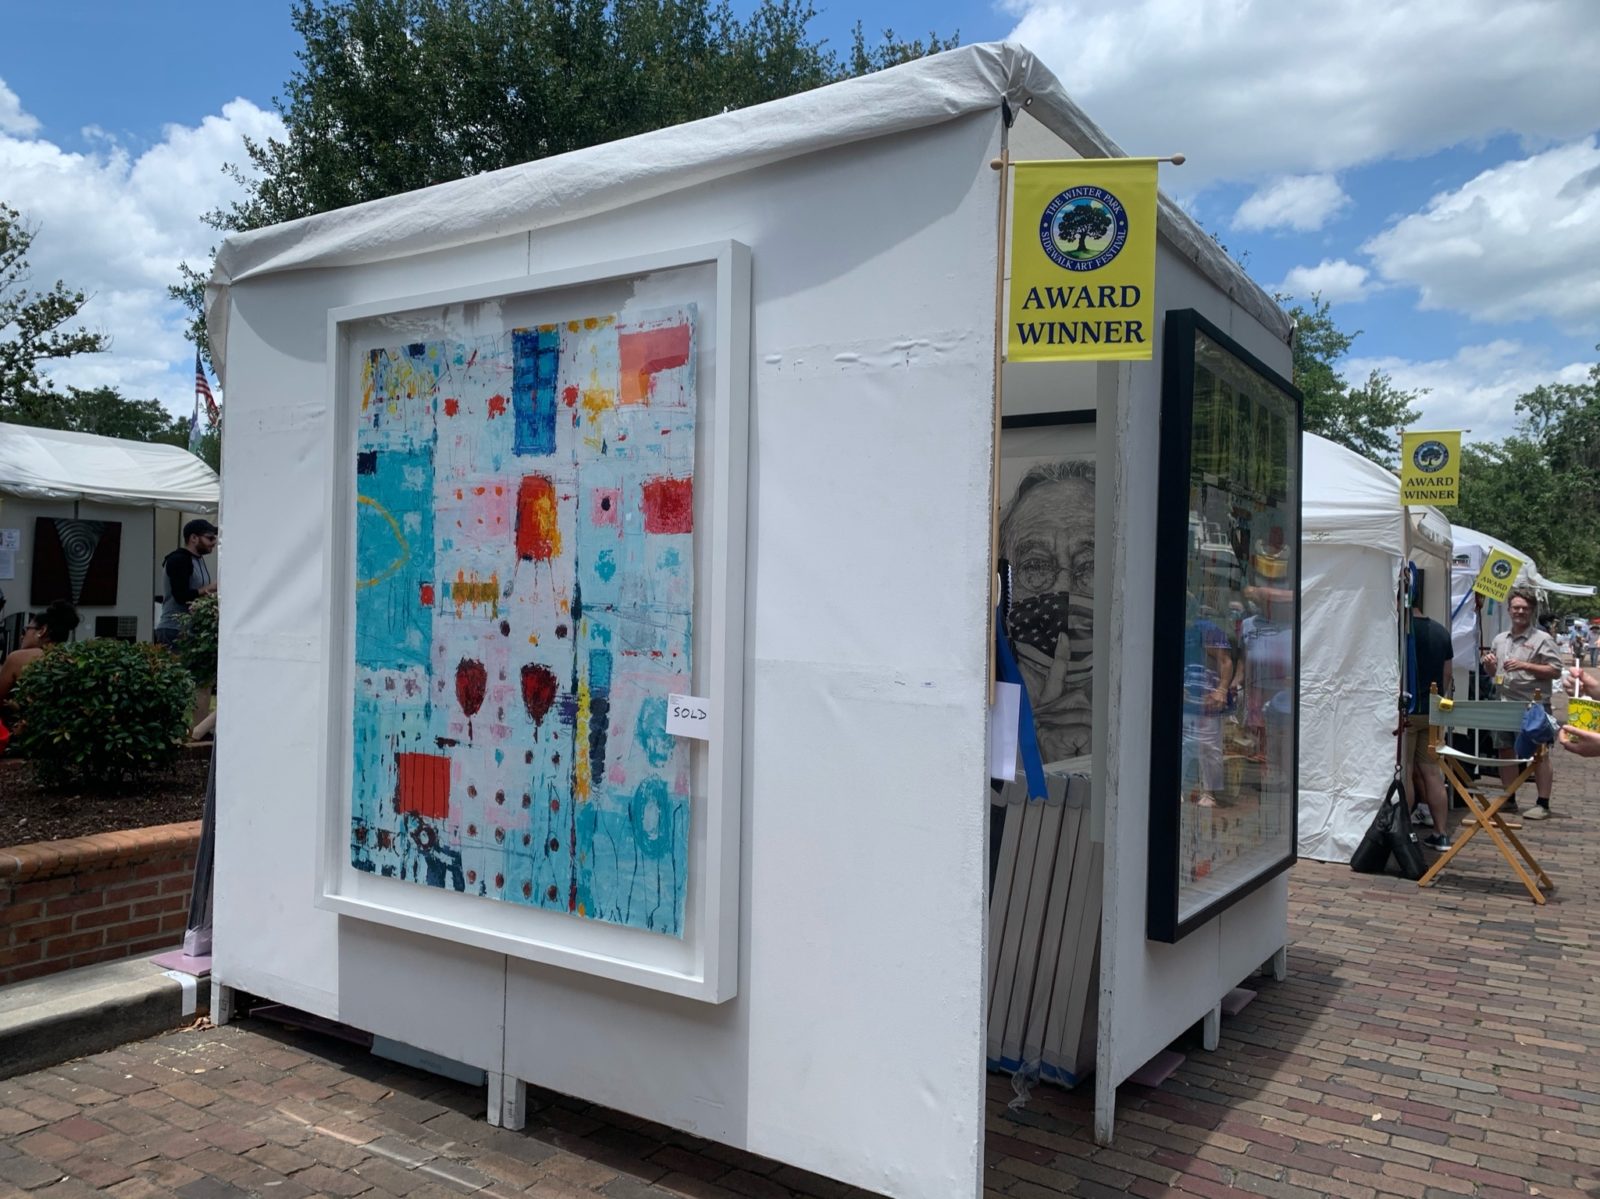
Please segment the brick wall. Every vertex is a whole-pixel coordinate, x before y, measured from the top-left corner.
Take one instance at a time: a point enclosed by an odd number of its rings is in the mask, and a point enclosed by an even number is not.
[[[0,985],[103,961],[174,948],[181,943],[186,924],[193,872],[200,836],[200,822],[196,821],[0,849]]]

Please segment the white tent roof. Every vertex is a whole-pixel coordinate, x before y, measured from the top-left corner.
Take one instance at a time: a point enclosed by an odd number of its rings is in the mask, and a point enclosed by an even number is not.
[[[1304,435],[1302,446],[1302,539],[1309,543],[1357,545],[1388,552],[1398,557],[1402,550],[1403,509],[1399,506],[1399,482],[1395,475],[1361,455],[1310,432]]]
[[[218,476],[203,462],[180,447],[8,424],[0,424],[0,493],[38,500],[88,501],[199,512],[214,511],[218,502]]]
[[[1006,104],[1037,119],[1083,157],[1122,157],[1124,153],[1068,96],[1057,79],[1025,48],[1008,42],[973,45],[786,98],[705,119],[229,237],[218,252],[207,292],[207,314],[216,373],[224,380],[228,286],[250,278],[279,271],[369,263],[562,224],[783,160],[866,139],[914,130]],[[1160,234],[1233,299],[1285,341],[1291,328],[1284,311],[1186,214],[1164,196],[1160,201]]]
[[[1498,550],[1521,560],[1523,564],[1516,582],[1553,594],[1580,597],[1595,596],[1598,590],[1592,585],[1570,584],[1551,580],[1541,574],[1533,558],[1520,549],[1491,536],[1466,527],[1453,525],[1453,537],[1457,552],[1474,551],[1473,565],[1480,566],[1491,550]]]

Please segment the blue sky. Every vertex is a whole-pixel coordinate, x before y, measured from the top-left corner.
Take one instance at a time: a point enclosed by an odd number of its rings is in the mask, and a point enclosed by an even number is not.
[[[1036,51],[1091,116],[1131,154],[1187,153],[1186,166],[1163,169],[1163,184],[1271,290],[1326,294],[1342,329],[1362,331],[1344,371],[1354,381],[1379,368],[1405,388],[1427,388],[1422,425],[1471,427],[1480,438],[1510,431],[1514,397],[1542,381],[1582,379],[1600,338],[1600,11],[1591,0],[1125,0],[1115,6],[1072,0],[893,2],[824,10],[811,28],[843,51],[854,21],[908,35],[959,32],[964,43],[1016,36]],[[60,277],[95,294],[85,318],[114,336],[114,351],[58,368],[58,383],[112,384],[186,412],[192,401],[192,355],[182,339],[182,313],[163,295],[179,260],[203,261],[215,237],[196,218],[237,193],[219,167],[240,158],[240,138],[274,133],[273,101],[296,64],[288,3],[264,0],[222,6],[175,0],[77,0],[7,7],[7,38],[0,45],[0,198],[41,226],[33,255],[37,283]]]

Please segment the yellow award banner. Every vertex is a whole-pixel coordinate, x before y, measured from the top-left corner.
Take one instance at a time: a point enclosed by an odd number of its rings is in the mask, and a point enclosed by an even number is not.
[[[1154,283],[1158,164],[1155,158],[1018,162],[1015,166],[1011,220],[1011,278],[1007,312],[1007,359],[1013,361],[1150,359],[1154,335]]]
[[[1401,505],[1457,506],[1459,502],[1461,467],[1461,431],[1403,432],[1401,459]]]
[[[1474,581],[1473,590],[1493,600],[1503,603],[1507,601],[1522,563],[1519,559],[1498,550],[1492,550]]]

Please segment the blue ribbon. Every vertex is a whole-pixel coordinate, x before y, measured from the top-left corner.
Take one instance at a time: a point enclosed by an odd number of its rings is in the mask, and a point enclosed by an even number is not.
[[[1029,799],[1045,800],[1049,797],[1027,689],[1004,628],[1004,623],[997,611],[995,623],[997,673],[1000,681],[1017,684],[1021,692],[1018,735],[1018,753],[1023,765]]]

